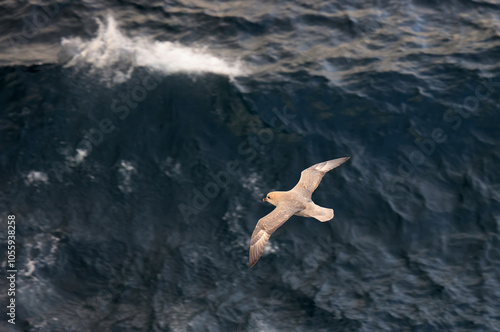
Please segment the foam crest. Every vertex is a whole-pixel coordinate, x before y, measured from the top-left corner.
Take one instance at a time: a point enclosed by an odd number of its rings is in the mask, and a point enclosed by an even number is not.
[[[138,67],[145,67],[166,74],[183,72],[190,73],[213,73],[232,77],[244,75],[244,71],[238,62],[230,63],[207,52],[207,48],[196,48],[184,46],[176,43],[161,41],[155,41],[146,36],[134,37],[128,37],[122,33],[113,17],[108,16],[105,23],[98,20],[99,27],[96,38],[86,41],[78,37],[62,40],[62,45],[66,53],[71,57],[66,66],[78,67],[87,64],[91,65],[92,72],[101,74],[104,80],[114,83],[119,83],[129,79],[134,69]]]

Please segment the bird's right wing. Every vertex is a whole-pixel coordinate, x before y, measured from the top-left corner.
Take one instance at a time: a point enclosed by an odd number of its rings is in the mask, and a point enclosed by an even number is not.
[[[268,241],[272,233],[289,219],[294,213],[298,211],[296,208],[283,204],[277,206],[272,212],[259,220],[252,235],[249,252],[249,263],[250,267],[254,266],[261,256]]]
[[[339,166],[351,157],[344,157],[331,160],[316,164],[302,171],[300,179],[296,186],[292,190],[300,193],[303,197],[311,198],[312,194],[316,189],[320,183],[324,175],[329,171]]]

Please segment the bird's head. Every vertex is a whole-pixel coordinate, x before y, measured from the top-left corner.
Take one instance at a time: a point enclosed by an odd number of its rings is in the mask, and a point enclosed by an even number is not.
[[[271,192],[267,194],[265,198],[263,198],[263,202],[268,202],[273,205],[276,206],[277,204],[277,199],[278,193],[276,192]]]

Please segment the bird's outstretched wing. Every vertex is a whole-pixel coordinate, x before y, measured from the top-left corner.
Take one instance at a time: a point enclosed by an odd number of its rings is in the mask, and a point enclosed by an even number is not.
[[[252,235],[249,252],[249,263],[250,267],[254,266],[261,256],[268,241],[272,233],[289,219],[298,209],[292,206],[287,206],[286,203],[279,205],[269,214],[259,220]]]
[[[311,198],[312,194],[316,189],[320,183],[324,175],[329,171],[337,167],[349,159],[351,157],[344,157],[331,160],[316,164],[302,171],[300,179],[296,186],[291,190],[297,192],[303,196],[307,198]]]

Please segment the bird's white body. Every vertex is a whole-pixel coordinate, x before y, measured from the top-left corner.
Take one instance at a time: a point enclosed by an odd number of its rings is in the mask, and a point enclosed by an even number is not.
[[[316,205],[311,198],[312,194],[316,189],[321,181],[322,177],[329,171],[347,161],[350,157],[344,157],[320,163],[312,166],[302,171],[300,180],[294,188],[288,191],[277,191],[269,193],[263,200],[272,204],[277,207],[266,216],[260,219],[256,226],[251,238],[249,258],[249,263],[251,267],[256,263],[262,254],[267,243],[272,233],[284,223],[293,215],[308,217],[312,217],[323,222],[330,220],[334,217],[334,210]]]

